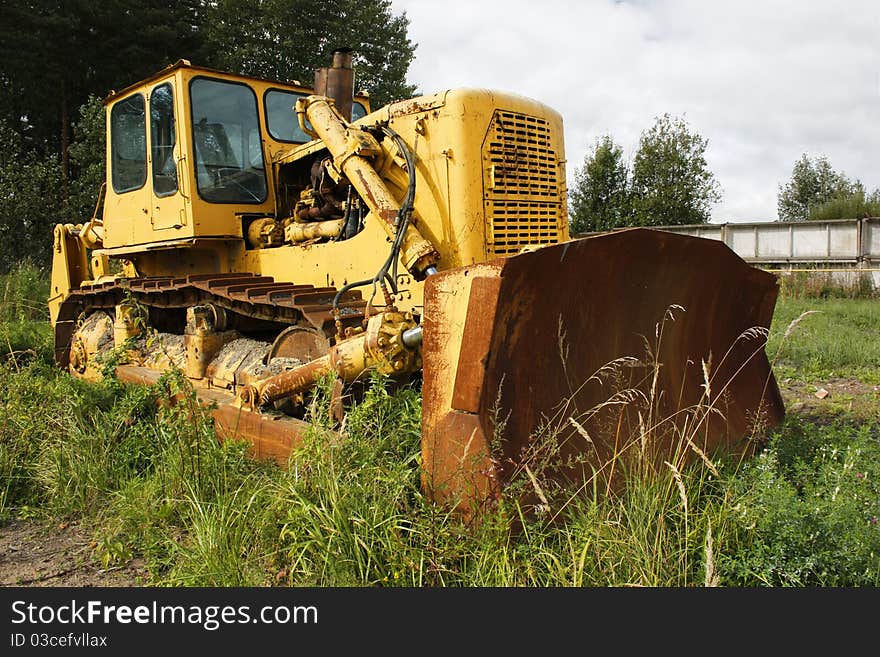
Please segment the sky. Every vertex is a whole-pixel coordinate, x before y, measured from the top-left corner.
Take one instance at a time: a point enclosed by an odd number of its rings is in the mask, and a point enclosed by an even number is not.
[[[418,46],[406,80],[424,94],[456,87],[486,87],[518,93],[546,103],[563,114],[568,182],[601,135],[610,135],[631,161],[642,133],[664,112],[684,119],[690,128],[708,140],[705,158],[721,188],[723,200],[712,208],[712,222],[776,221],[778,186],[789,181],[794,163],[805,152],[811,157],[826,156],[835,169],[861,181],[870,190],[880,187],[880,0],[797,1],[791,0],[634,0],[391,0],[391,13],[409,17],[408,38]]]

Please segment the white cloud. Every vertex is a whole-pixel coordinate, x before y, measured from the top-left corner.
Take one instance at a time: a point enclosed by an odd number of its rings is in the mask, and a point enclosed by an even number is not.
[[[407,12],[410,38],[418,45],[408,80],[427,93],[450,87],[473,86],[504,89],[536,98],[561,111],[566,125],[566,153],[570,175],[598,136],[609,132],[631,157],[641,133],[663,112],[684,116],[692,128],[708,139],[707,160],[722,187],[725,199],[713,211],[713,221],[754,221],[775,219],[777,184],[787,181],[794,163],[803,152],[827,155],[834,167],[862,180],[870,189],[880,186],[880,4],[875,0],[852,0],[848,2],[743,1],[722,3],[693,0],[665,0],[632,2],[537,0],[391,0],[393,13]]]

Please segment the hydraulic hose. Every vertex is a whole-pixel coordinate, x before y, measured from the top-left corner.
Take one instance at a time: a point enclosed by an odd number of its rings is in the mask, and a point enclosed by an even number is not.
[[[408,175],[407,191],[394,222],[396,229],[395,236],[388,257],[374,276],[370,279],[366,279],[347,284],[340,289],[334,297],[332,305],[334,317],[337,313],[339,300],[345,292],[353,288],[373,284],[373,294],[377,284],[384,287],[386,279],[390,282],[392,293],[397,294],[397,265],[402,244],[408,228],[413,210],[416,187],[415,160],[412,153],[400,135],[388,127],[382,127],[383,134],[392,139],[405,161]]]

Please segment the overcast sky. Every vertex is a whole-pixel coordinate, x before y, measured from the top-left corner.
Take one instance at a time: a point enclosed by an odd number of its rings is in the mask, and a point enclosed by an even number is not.
[[[410,21],[409,36],[418,48],[407,79],[425,94],[452,87],[487,87],[511,91],[542,101],[559,111],[564,118],[569,181],[598,136],[609,133],[631,159],[641,134],[664,112],[685,118],[691,128],[709,140],[706,159],[722,188],[723,201],[713,208],[713,222],[776,220],[777,185],[788,180],[794,163],[802,153],[827,156],[834,168],[862,181],[868,189],[880,188],[880,0],[797,1],[791,0],[744,0],[721,2],[690,0],[640,0],[622,3],[609,0],[390,0],[393,14],[405,12]]]

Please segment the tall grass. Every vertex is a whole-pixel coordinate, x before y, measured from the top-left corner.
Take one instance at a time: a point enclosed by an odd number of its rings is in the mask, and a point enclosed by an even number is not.
[[[78,518],[95,534],[95,561],[105,567],[139,557],[147,567],[147,584],[171,586],[211,585],[420,586],[759,586],[768,585],[877,586],[880,549],[880,427],[876,420],[859,423],[846,419],[812,425],[794,415],[770,435],[767,449],[745,464],[724,452],[680,460],[681,450],[692,450],[685,439],[665,463],[647,459],[639,441],[615,466],[629,469],[626,486],[606,491],[591,481],[561,499],[550,485],[544,486],[550,513],[538,513],[511,495],[475,524],[424,498],[420,485],[420,393],[414,388],[395,389],[378,376],[335,434],[325,426],[328,415],[326,387],[310,408],[314,427],[285,469],[247,458],[242,443],[218,443],[206,413],[196,402],[184,378],[171,373],[153,388],[126,387],[113,380],[85,385],[38,358],[5,360],[0,370],[0,521],[19,515]],[[824,339],[801,337],[817,318],[861,313],[869,323],[872,311],[850,301],[827,302],[822,315],[809,315],[784,342],[781,334],[806,308],[785,300],[778,309],[771,340],[797,371],[809,359],[785,355],[802,338],[808,352],[825,349]],[[184,401],[173,406],[156,402],[182,392]],[[837,368],[844,353],[831,354],[828,365]],[[530,474],[544,483],[538,466]],[[533,485],[524,472],[523,486]]]
[[[777,305],[768,341],[767,353],[776,356],[776,365],[783,376],[816,381],[837,377],[854,376],[868,383],[880,384],[880,304],[874,299],[788,299]],[[798,317],[809,311],[814,311],[800,322],[794,339],[783,339],[787,326]]]
[[[4,372],[15,384],[3,393],[2,417],[3,481],[8,482],[3,509],[8,517],[26,507],[52,517],[79,517],[93,525],[97,541],[96,558],[108,566],[138,555],[145,561],[152,583],[163,585],[216,585],[421,586],[686,585],[704,582],[704,543],[707,526],[723,527],[720,483],[698,467],[674,471],[666,467],[603,502],[584,494],[571,501],[557,521],[529,516],[514,500],[502,504],[476,527],[424,499],[419,484],[419,407],[417,390],[407,388],[391,394],[383,380],[375,381],[362,402],[350,413],[342,441],[317,427],[284,470],[245,457],[242,445],[217,443],[206,417],[194,423],[186,408],[156,406],[163,390],[83,384],[35,362],[18,372]],[[688,504],[685,510],[677,479],[687,488]]]
[[[820,269],[808,270],[780,270],[775,273],[779,276],[780,290],[780,297],[785,300],[794,299],[826,299],[830,298],[847,299],[864,299],[877,298],[880,292],[875,286],[871,272],[854,269],[841,269],[834,271]]]
[[[49,291],[49,275],[44,269],[25,261],[0,278],[0,340],[0,353],[16,356],[38,356],[45,359],[51,358],[52,348],[52,332],[48,320],[49,316],[47,302]]]

